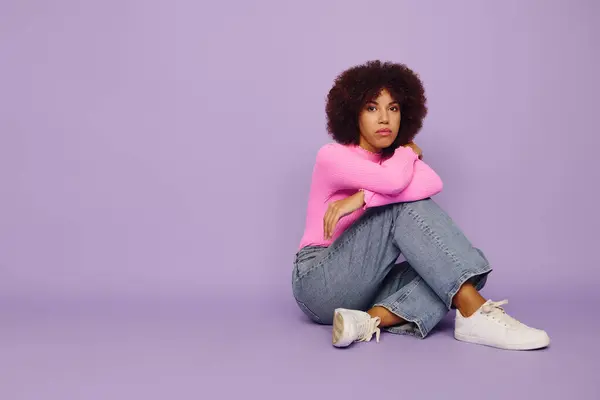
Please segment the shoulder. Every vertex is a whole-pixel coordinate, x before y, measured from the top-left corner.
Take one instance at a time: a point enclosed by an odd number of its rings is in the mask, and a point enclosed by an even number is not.
[[[324,162],[331,161],[339,157],[346,157],[353,154],[349,146],[340,144],[336,142],[332,142],[321,146],[317,153],[317,162]]]

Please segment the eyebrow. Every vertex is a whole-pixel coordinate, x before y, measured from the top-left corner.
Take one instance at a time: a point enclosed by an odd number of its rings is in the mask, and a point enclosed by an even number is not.
[[[378,105],[378,102],[374,100],[370,100],[366,103],[368,104],[372,103]],[[396,104],[400,104],[399,103],[398,101],[393,101],[388,104],[389,105]]]

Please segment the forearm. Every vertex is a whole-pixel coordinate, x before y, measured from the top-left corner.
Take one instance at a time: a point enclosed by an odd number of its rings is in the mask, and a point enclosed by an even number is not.
[[[430,197],[440,192],[443,188],[443,183],[440,177],[428,165],[421,161],[416,164],[414,177],[408,186],[400,193],[391,195],[382,194],[366,190],[363,191],[364,208],[371,208],[396,203],[414,201]]]
[[[413,178],[415,163],[418,159],[417,155],[412,149],[403,147],[396,150],[395,154],[390,158],[378,163],[366,159],[346,147],[337,145],[333,145],[322,148],[317,158],[316,171],[318,176],[322,176],[332,191],[364,189],[383,194],[391,195],[400,193],[409,185]]]

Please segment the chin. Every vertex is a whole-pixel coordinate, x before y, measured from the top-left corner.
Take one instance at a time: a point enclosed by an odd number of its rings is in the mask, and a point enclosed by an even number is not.
[[[396,138],[395,137],[393,138],[386,138],[380,141],[380,143],[378,143],[379,147],[383,149],[384,148],[390,147],[394,142]]]

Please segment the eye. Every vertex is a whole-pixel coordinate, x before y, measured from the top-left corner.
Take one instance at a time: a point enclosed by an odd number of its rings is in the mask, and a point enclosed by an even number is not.
[[[368,106],[367,109],[369,111],[375,111],[376,109],[376,107],[372,106]]]
[[[399,108],[396,106],[392,106],[390,109],[393,111],[399,111]]]

